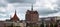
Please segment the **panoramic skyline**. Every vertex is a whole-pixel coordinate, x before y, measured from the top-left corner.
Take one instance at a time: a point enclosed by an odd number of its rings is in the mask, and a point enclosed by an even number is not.
[[[17,13],[17,16],[21,19],[19,20],[24,20],[25,19],[25,15],[27,10],[31,10],[31,6],[33,3],[33,8],[35,12],[35,10],[38,11],[39,15],[39,17],[43,17],[54,16],[60,16],[60,2],[59,4],[60,0],[0,0],[0,20],[10,19],[10,15],[12,17],[14,14],[16,9]]]

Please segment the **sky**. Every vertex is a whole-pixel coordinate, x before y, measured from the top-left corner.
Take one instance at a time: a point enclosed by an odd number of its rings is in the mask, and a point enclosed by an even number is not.
[[[27,10],[31,10],[31,6],[33,3],[33,7],[34,11],[38,11],[39,14],[39,18],[44,17],[56,16],[60,16],[60,2],[59,4],[60,0],[0,0],[0,20],[3,20],[10,19],[10,16],[13,17],[16,9],[17,15],[18,16],[20,20],[25,20],[25,15]]]

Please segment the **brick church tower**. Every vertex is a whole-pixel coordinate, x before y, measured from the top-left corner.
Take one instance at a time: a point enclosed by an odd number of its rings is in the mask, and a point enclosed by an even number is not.
[[[10,20],[15,22],[19,21],[19,19],[16,13],[16,9],[14,15]]]
[[[34,24],[35,22],[35,25],[38,21],[39,15],[37,11],[33,11],[33,4],[31,10],[27,10],[25,17],[26,21],[26,23],[28,23],[27,25],[31,25],[29,23],[33,23]]]

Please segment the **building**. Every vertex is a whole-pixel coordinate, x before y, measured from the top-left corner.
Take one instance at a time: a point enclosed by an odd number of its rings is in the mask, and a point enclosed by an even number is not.
[[[16,13],[16,10],[15,13],[13,17],[11,17],[10,21],[14,21],[15,22],[19,21],[19,19]]]
[[[33,4],[31,10],[27,10],[25,17],[26,19],[27,26],[31,25],[35,25],[35,27],[38,23],[39,15],[37,11],[33,11]]]
[[[13,24],[13,26],[25,27],[26,27],[26,23],[22,21],[22,24],[18,17],[16,13],[16,9],[15,12],[15,13],[13,17],[12,16],[10,20]]]
[[[0,27],[12,27],[10,26],[14,27],[18,27],[16,26],[21,27],[26,27],[26,23],[22,21],[23,22],[20,21],[16,13],[16,10],[13,17],[9,17],[12,19],[4,21],[0,21]]]
[[[0,21],[0,27],[5,27],[5,25],[4,21]]]

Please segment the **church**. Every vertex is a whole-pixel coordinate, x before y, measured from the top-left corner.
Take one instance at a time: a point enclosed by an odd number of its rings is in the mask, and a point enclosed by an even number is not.
[[[0,21],[0,27],[26,27],[26,23],[22,21],[20,21],[16,13],[16,9],[13,17],[10,16],[11,19],[9,20],[4,21]]]
[[[33,4],[31,10],[27,10],[25,17],[26,19],[26,26],[29,27],[38,27],[39,24],[38,23],[39,16],[38,12],[33,10]]]
[[[15,12],[15,13],[13,17],[11,17],[10,21],[14,21],[15,22],[19,21],[19,19],[16,13],[16,9]]]

